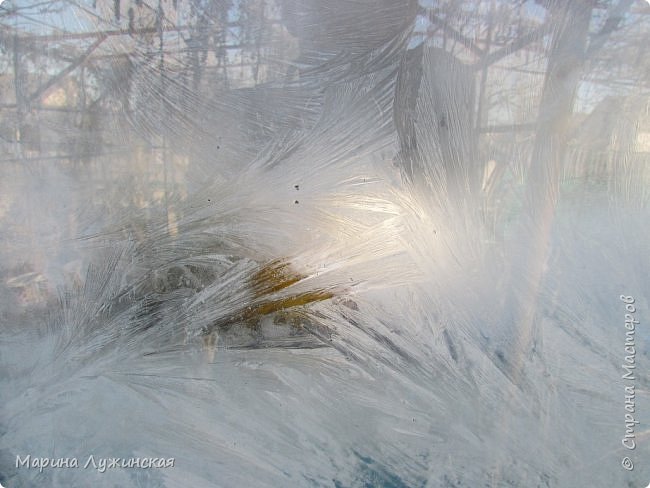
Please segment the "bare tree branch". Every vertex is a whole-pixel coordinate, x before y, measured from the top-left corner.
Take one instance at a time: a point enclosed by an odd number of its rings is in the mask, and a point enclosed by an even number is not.
[[[459,42],[475,54],[480,57],[484,56],[485,52],[480,48],[472,41],[461,34],[454,29],[449,26],[446,21],[437,16],[433,14],[430,14],[430,20],[434,23],[438,25],[451,37],[455,40]]]
[[[41,97],[47,90],[53,86],[83,63],[89,56],[106,38],[105,36],[101,36],[78,58],[63,70],[53,77],[51,78],[44,84],[36,90],[37,91],[28,97],[28,103]]]
[[[592,57],[602,48],[612,32],[618,29],[625,14],[632,4],[634,0],[621,0],[617,5],[612,8],[605,23],[600,31],[591,37],[585,56],[588,59]]]
[[[474,68],[477,70],[483,69],[536,41],[542,38],[553,30],[553,25],[549,22],[545,23],[533,31],[516,39],[508,45],[494,52],[485,55],[481,60],[474,64]]]

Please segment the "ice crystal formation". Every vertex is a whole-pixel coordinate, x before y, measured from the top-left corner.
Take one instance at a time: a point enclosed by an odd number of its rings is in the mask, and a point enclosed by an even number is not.
[[[644,1],[548,0],[75,0],[46,2],[7,0],[0,7],[0,239],[0,481],[3,486],[190,487],[642,487],[650,480],[649,308],[650,62],[648,51],[650,8]]]

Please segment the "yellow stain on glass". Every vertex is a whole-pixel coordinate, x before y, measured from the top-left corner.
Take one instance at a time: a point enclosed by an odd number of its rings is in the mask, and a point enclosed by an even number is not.
[[[250,281],[256,299],[260,299],[267,295],[280,291],[300,281],[307,277],[294,271],[290,264],[281,260],[275,260],[266,265],[252,276]],[[247,308],[243,315],[244,320],[256,318],[273,313],[330,299],[334,296],[333,292],[321,289],[287,296],[272,300],[266,300]]]
[[[287,295],[272,299],[266,297],[289,287],[308,277],[296,272],[288,262],[281,260],[275,260],[263,266],[249,278],[249,285],[253,292],[253,303],[239,310],[222,321],[215,323],[208,329],[207,335],[222,327],[226,327],[230,324],[237,322],[252,328],[257,327],[259,319],[265,316],[279,313],[286,321],[295,322],[293,309],[334,298],[335,294],[332,290],[319,289]]]

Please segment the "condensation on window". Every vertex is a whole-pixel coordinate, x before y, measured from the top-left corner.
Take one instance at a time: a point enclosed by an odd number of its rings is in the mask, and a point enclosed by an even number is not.
[[[639,0],[76,0],[33,1],[6,0],[0,4],[0,395],[0,483],[5,486],[285,487],[645,486],[650,478],[648,371],[650,146],[650,4]],[[136,467],[121,460],[174,458],[173,466]],[[90,456],[120,463],[83,467]]]

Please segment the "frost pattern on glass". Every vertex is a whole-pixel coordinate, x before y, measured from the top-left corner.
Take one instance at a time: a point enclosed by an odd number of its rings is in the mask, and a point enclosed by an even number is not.
[[[55,0],[51,2],[7,0],[0,5],[0,335],[0,482],[4,486],[286,487],[645,486],[650,479],[649,323],[650,83],[650,5],[643,1],[547,0]],[[91,454],[98,459],[174,458],[173,466],[153,467],[84,466]],[[17,462],[29,455],[33,459],[77,458],[79,468]]]

